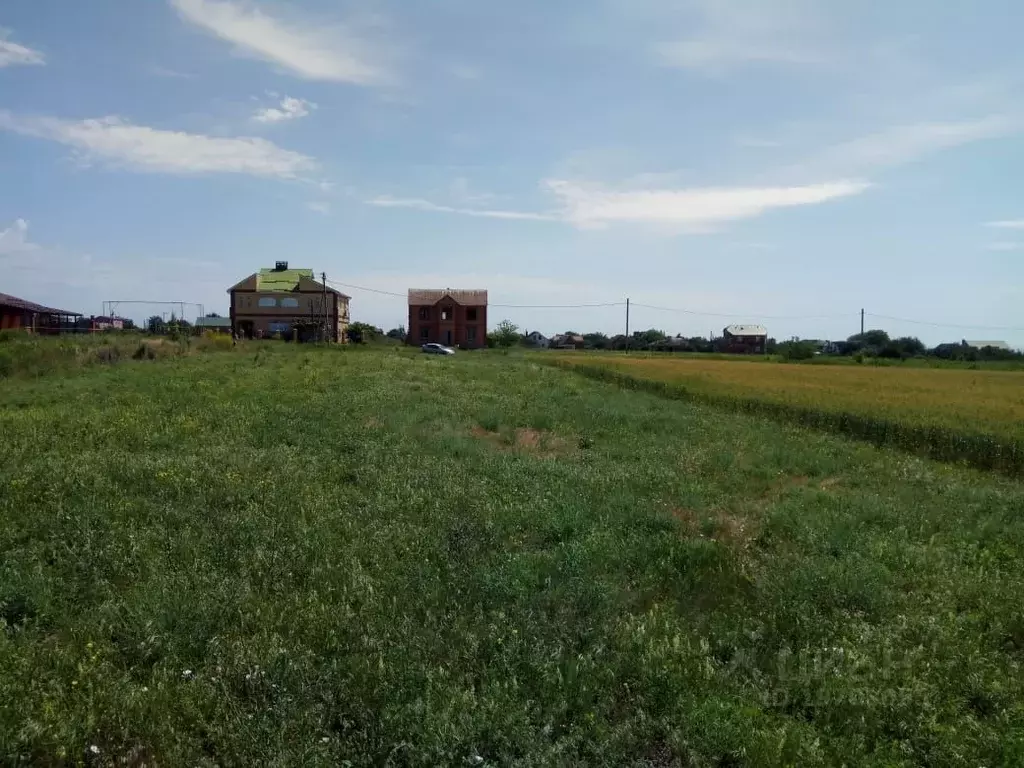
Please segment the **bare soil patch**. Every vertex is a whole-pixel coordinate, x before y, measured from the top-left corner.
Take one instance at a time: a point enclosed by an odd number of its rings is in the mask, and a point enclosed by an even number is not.
[[[526,453],[544,458],[552,458],[568,455],[571,451],[571,445],[566,439],[550,431],[526,427],[517,428],[512,433],[504,433],[487,430],[478,425],[470,429],[470,434],[475,438],[485,440],[499,450]]]

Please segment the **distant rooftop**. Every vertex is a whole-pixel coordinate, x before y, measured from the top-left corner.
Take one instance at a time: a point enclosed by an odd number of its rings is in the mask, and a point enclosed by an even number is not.
[[[408,305],[413,306],[432,306],[447,296],[457,303],[464,306],[482,306],[488,303],[487,290],[481,289],[408,289]]]
[[[1007,342],[999,340],[963,340],[965,345],[979,349],[986,347],[990,347],[1003,350],[1010,350],[1011,348]]]
[[[231,328],[231,322],[230,318],[224,317],[199,317],[195,322],[195,327],[200,328]]]
[[[10,295],[6,294],[0,293],[0,306],[9,307],[35,313],[80,317],[81,313],[74,312],[45,306]]]
[[[764,326],[753,324],[736,324],[725,327],[724,331],[734,336],[767,336],[767,331]]]
[[[287,262],[279,262],[275,268],[262,268],[257,276],[257,292],[287,292],[297,290],[299,283],[302,278],[314,279],[314,273],[312,269],[301,268],[289,269]]]

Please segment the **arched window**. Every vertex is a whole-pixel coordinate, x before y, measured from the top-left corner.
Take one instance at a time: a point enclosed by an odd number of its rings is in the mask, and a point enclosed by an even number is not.
[[[258,303],[260,307],[273,307],[277,306],[277,300],[272,297],[261,297]]]
[[[300,305],[298,299],[294,298],[283,298],[280,302],[280,307],[291,308],[296,308]]]

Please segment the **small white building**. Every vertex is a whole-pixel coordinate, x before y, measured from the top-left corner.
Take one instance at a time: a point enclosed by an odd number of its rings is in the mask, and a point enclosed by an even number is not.
[[[538,331],[532,331],[527,333],[525,337],[528,344],[538,348],[550,348],[551,340]]]

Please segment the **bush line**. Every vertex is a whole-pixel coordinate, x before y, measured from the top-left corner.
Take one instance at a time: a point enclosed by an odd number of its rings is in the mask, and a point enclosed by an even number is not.
[[[983,470],[996,471],[1015,477],[1024,474],[1024,442],[986,434],[961,432],[945,427],[913,425],[846,411],[833,411],[751,398],[695,392],[684,385],[641,378],[603,367],[553,360],[546,363],[555,367],[576,372],[589,378],[614,384],[622,388],[647,392],[670,399],[694,401],[769,417],[863,440],[879,446],[893,447],[941,461],[966,464]]]

